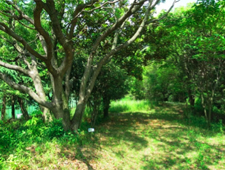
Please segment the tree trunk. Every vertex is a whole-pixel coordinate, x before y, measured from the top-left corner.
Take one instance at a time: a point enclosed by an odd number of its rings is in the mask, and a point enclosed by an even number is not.
[[[95,125],[95,123],[98,113],[99,106],[98,105],[94,105],[93,108],[93,110],[91,114],[91,126],[94,127]]]
[[[193,95],[191,89],[188,89],[188,92],[189,102],[192,108],[193,106],[194,108],[194,104],[195,100]]]
[[[55,107],[57,108],[52,109],[52,111],[54,114],[56,119],[62,119],[62,122],[64,130],[67,131],[71,130],[71,124],[70,117],[70,113],[69,109],[65,109],[59,108]]]
[[[205,118],[207,121],[208,123],[208,116],[205,102],[204,97],[204,95],[202,91],[201,94],[201,101],[204,112]]]
[[[212,104],[211,104],[207,107],[209,107],[208,116],[208,126],[210,127],[211,126],[211,122],[212,112]]]
[[[22,98],[18,97],[18,101],[22,112],[24,118],[27,120],[29,119],[29,116],[24,103]]]
[[[194,115],[194,107],[195,101],[193,93],[192,95],[192,91],[189,87],[188,92],[189,101],[190,105],[191,111]]]
[[[60,119],[61,117],[62,121],[63,127],[65,131],[71,130],[70,112],[69,107],[69,101],[68,101],[63,89],[62,85],[62,81],[61,77],[52,77],[53,93],[53,99],[54,107],[51,109],[56,119]]]
[[[211,95],[208,100],[208,106],[209,110],[208,115],[208,126],[210,127],[211,126],[212,114],[213,105],[215,92],[214,93],[214,89],[213,88]]]
[[[103,106],[104,118],[107,118],[109,115],[108,110],[109,112],[110,104],[110,98],[106,97],[103,97]]]
[[[47,108],[40,105],[40,107],[39,105],[41,112],[44,114],[42,116],[45,122],[49,122],[53,120],[51,113],[50,115],[50,110]]]
[[[86,101],[84,100],[79,100],[76,108],[75,115],[74,115],[72,120],[71,123],[71,128],[73,131],[77,131],[80,127],[82,119],[83,114],[85,109],[86,103]]]
[[[1,116],[1,120],[4,120],[5,119],[6,107],[6,97],[4,94],[2,101],[2,105]]]
[[[11,99],[11,110],[12,118],[15,119],[15,96],[12,96]]]

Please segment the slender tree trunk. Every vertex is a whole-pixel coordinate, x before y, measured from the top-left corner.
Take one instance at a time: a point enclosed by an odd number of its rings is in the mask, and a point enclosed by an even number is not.
[[[91,126],[94,127],[95,125],[95,123],[98,113],[99,106],[98,105],[94,105],[93,108],[93,110],[91,114]]]
[[[195,101],[194,96],[190,93],[188,93],[189,101],[189,102],[192,108],[193,106],[194,108],[194,103]]]
[[[192,93],[192,91],[189,87],[188,92],[188,94],[190,106],[191,108],[191,112],[194,113],[194,105],[195,101],[194,97]]]
[[[210,99],[209,97],[208,108],[209,106],[208,120],[209,126],[211,126],[212,114],[213,105],[215,92],[213,88],[211,95]]]
[[[107,118],[109,115],[110,102],[110,98],[106,97],[103,97],[103,106],[104,118]]]
[[[208,116],[208,126],[210,127],[211,126],[211,122],[212,112],[212,105],[211,104],[207,107],[209,107]]]
[[[11,110],[12,118],[15,119],[15,96],[12,96],[11,99]]]
[[[1,120],[4,120],[5,119],[6,109],[6,97],[4,94],[2,101],[2,105],[1,116]]]
[[[22,113],[24,118],[27,120],[29,119],[29,116],[24,103],[22,98],[19,97],[18,100]]]
[[[204,95],[202,91],[201,94],[201,99],[202,105],[204,112],[205,118],[207,121],[208,123],[208,116],[205,102],[204,98],[203,94]]]

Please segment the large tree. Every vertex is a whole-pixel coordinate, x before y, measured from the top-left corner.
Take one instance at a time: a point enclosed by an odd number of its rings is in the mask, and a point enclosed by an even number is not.
[[[117,52],[133,43],[141,33],[145,26],[156,20],[152,15],[152,11],[161,0],[135,0],[131,2],[120,0],[111,1],[105,0],[76,1],[70,0],[30,0],[26,1],[8,0],[1,0],[0,5],[0,15],[1,19],[0,26],[1,34],[4,39],[6,45],[14,48],[17,55],[1,56],[0,66],[19,72],[28,77],[32,80],[33,84],[32,86],[19,82],[14,82],[9,75],[1,72],[0,78],[15,89],[28,94],[38,103],[42,106],[42,109],[45,113],[46,108],[52,112],[55,118],[63,118],[63,125],[65,130],[77,130],[80,126],[85,106],[94,86],[96,79],[102,68],[113,56]],[[74,79],[71,74],[71,70],[74,57],[79,56],[83,47],[86,47],[86,52],[88,53],[88,57],[80,84],[79,97],[74,116],[71,119],[68,104],[71,85]],[[40,71],[45,71],[51,81],[52,94],[52,100],[47,100]],[[121,43],[119,40],[126,28],[131,28],[135,25],[138,25],[137,30],[129,29],[133,32],[130,37],[125,37]],[[99,47],[108,43],[112,46],[106,51],[102,51]],[[174,0],[173,4],[168,12],[170,11],[176,1]],[[46,119],[49,117],[45,114]]]

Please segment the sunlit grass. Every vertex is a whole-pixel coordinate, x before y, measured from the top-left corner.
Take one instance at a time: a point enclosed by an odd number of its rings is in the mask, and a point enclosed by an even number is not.
[[[121,100],[113,101],[111,102],[109,112],[118,113],[123,112],[127,112],[142,111],[146,111],[150,109],[150,103],[148,101],[144,100],[133,100],[129,98],[125,98]]]

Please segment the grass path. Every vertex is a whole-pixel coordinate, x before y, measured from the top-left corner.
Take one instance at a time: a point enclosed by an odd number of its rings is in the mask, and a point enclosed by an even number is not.
[[[181,107],[176,105],[172,106],[156,107],[150,111],[146,112],[132,112],[117,114],[112,112],[110,119],[100,124],[96,128],[96,132],[92,140],[97,140],[95,145],[82,146],[83,156],[88,160],[89,169],[121,169],[125,170],[136,169],[144,169],[148,170],[157,169],[175,169],[179,170],[184,169],[206,169],[217,170],[225,169],[225,138],[223,135],[214,133],[203,128],[200,128],[198,122],[192,121],[194,122],[187,121],[178,113],[182,112]]]
[[[184,170],[191,169],[196,170],[201,169],[208,170],[220,170],[225,169],[225,136],[222,130],[218,131],[220,125],[215,125],[211,130],[207,130],[206,125],[203,119],[195,118],[187,119],[183,117],[183,106],[176,104],[164,104],[163,106],[150,108],[147,111],[147,107],[141,111],[110,113],[110,118],[96,125],[94,133],[88,133],[86,130],[81,132],[79,138],[69,134],[52,138],[45,137],[46,132],[49,132],[49,128],[38,125],[33,126],[33,130],[24,126],[15,128],[15,135],[8,138],[11,142],[9,148],[0,154],[0,169],[8,170],[17,169],[34,169],[49,170],[53,169],[60,170],[72,170],[76,169],[83,170],[152,170],[156,169],[159,170],[169,169],[174,170]],[[7,135],[9,132],[5,129],[3,134]],[[52,126],[53,130],[59,126]],[[42,133],[42,139],[38,136]],[[57,133],[62,131],[56,129]],[[137,104],[141,107],[141,102]]]

